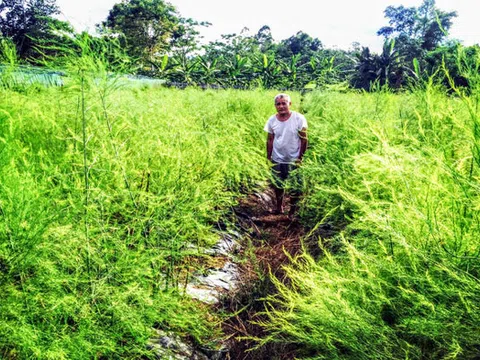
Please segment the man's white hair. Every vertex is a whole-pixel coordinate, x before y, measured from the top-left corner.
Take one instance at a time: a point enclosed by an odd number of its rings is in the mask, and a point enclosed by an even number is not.
[[[276,104],[277,100],[283,98],[287,100],[289,104],[291,101],[291,99],[289,95],[284,93],[279,93],[281,94],[277,94],[274,99],[274,103]]]

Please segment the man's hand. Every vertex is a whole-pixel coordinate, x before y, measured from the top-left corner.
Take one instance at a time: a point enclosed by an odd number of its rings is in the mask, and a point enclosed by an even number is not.
[[[300,139],[300,148],[299,157],[296,161],[296,164],[299,165],[302,163],[302,159],[305,152],[307,148],[308,144],[308,142],[306,128],[302,128],[302,130],[298,132]]]
[[[272,161],[273,143],[274,141],[274,134],[269,133],[267,137],[266,147],[267,153],[267,158],[271,163]]]

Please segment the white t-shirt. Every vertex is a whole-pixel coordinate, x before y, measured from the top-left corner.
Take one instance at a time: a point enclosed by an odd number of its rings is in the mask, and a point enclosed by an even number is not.
[[[279,163],[291,163],[298,159],[300,151],[301,140],[299,136],[298,132],[307,127],[307,123],[306,119],[302,114],[292,111],[290,118],[285,121],[280,121],[277,119],[276,114],[270,117],[265,125],[264,130],[269,133],[274,135],[272,158],[273,161]]]

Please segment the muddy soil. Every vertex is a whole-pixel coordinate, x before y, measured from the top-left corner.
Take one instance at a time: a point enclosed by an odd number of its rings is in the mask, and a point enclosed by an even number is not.
[[[263,329],[254,323],[262,319],[261,313],[264,309],[263,298],[268,294],[273,294],[275,290],[270,279],[270,274],[285,282],[283,267],[289,263],[290,259],[302,251],[301,239],[305,233],[305,229],[296,217],[289,218],[289,197],[285,198],[285,214],[273,215],[275,194],[269,189],[261,193],[252,194],[241,200],[235,210],[238,225],[244,233],[241,258],[246,259],[238,264],[239,274],[239,279],[236,290],[223,300],[222,310],[232,315],[223,323],[223,329],[229,338],[228,345],[230,359],[246,360],[267,359],[291,359],[295,358],[296,349],[292,347],[278,346],[267,346],[254,350],[256,343],[248,338],[253,337],[263,337]]]
[[[185,294],[205,304],[226,318],[222,325],[225,337],[218,340],[217,346],[211,349],[200,348],[186,339],[177,339],[171,334],[162,333],[150,342],[150,346],[156,349],[159,358],[165,358],[167,352],[172,359],[247,360],[271,359],[280,360],[295,359],[300,349],[290,345],[267,345],[259,348],[253,338],[262,338],[266,335],[258,322],[264,320],[262,313],[265,308],[264,297],[275,294],[276,290],[272,283],[272,276],[285,283],[289,280],[285,277],[284,266],[288,265],[294,257],[304,251],[314,254],[318,249],[317,243],[309,244],[309,240],[305,238],[306,230],[297,217],[288,217],[290,198],[285,196],[285,214],[273,214],[275,199],[274,190],[268,189],[261,192],[253,193],[239,200],[239,204],[234,209],[231,220],[236,224],[235,230],[224,228],[219,229],[222,234],[221,240],[211,249],[206,250],[206,256],[202,258],[203,272],[190,274],[186,279]],[[315,234],[309,234],[310,239],[329,239],[337,231],[327,226],[323,226],[316,229]]]

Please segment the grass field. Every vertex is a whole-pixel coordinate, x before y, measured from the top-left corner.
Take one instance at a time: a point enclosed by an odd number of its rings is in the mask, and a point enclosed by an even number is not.
[[[215,226],[230,210],[239,194],[249,192],[268,178],[263,124],[273,110],[273,91],[212,91],[148,88],[124,89],[110,76],[75,76],[61,88],[45,88],[33,85],[2,89],[0,99],[0,357],[8,359],[37,359],[136,358],[150,356],[144,347],[153,326],[192,336],[197,342],[208,343],[219,333],[219,318],[182,295],[181,273],[187,256],[200,256],[200,248],[213,244],[219,236]],[[268,297],[264,327],[269,335],[258,342],[298,345],[298,357],[317,359],[473,359],[480,353],[479,220],[479,100],[480,92],[450,94],[429,84],[422,89],[403,94],[314,92],[307,95],[302,107],[309,122],[310,147],[303,165],[305,195],[299,216],[310,231],[304,242],[317,244],[319,255],[303,254],[287,269],[289,285],[275,280],[278,292]],[[335,236],[322,240],[319,230],[328,224],[339,229]],[[292,94],[297,110],[300,94]]]
[[[276,281],[278,293],[269,297],[264,326],[271,334],[264,341],[299,346],[301,358],[324,359],[474,359],[480,355],[480,297],[479,192],[479,126],[478,94],[449,96],[441,89],[428,85],[424,89],[396,95],[388,93],[356,94],[316,93],[309,97],[305,109],[312,125],[310,133],[311,145],[304,168],[307,184],[303,215],[311,230],[304,242],[317,242],[321,253],[315,258],[308,254],[298,257],[288,271],[289,285]],[[322,240],[319,230],[326,224],[335,224],[343,229],[334,237]]]
[[[271,94],[264,92],[210,91],[152,89],[120,90],[110,84],[73,84],[60,88],[27,87],[20,91],[3,90],[0,102],[0,180],[1,292],[0,353],[2,358],[136,358],[145,352],[145,344],[154,326],[190,334],[200,342],[206,342],[219,331],[218,320],[183,296],[177,287],[184,257],[200,255],[200,248],[213,244],[219,237],[215,230],[216,222],[229,210],[240,190],[246,191],[265,178],[267,171],[263,153],[264,136],[262,130],[264,118],[271,112]]]

